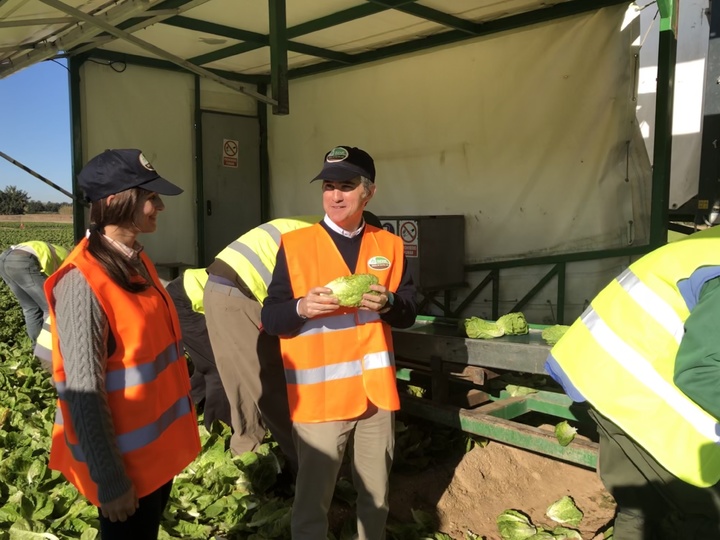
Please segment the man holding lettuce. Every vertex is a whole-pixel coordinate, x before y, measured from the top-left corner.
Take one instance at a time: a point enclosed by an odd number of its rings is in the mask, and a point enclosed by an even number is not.
[[[561,384],[573,401],[588,401],[600,434],[599,475],[618,504],[613,536],[619,540],[707,540],[720,538],[720,333],[718,329],[720,298],[720,226],[658,248],[635,262],[594,298],[590,306],[558,341],[546,363],[546,370]]]
[[[328,525],[327,514],[345,449],[351,438],[353,450],[352,462],[354,484],[357,491],[358,536],[359,540],[380,540],[384,538],[388,507],[388,479],[394,448],[394,411],[400,408],[396,385],[391,327],[408,327],[414,323],[416,311],[415,290],[399,237],[365,223],[362,216],[365,207],[375,194],[375,165],[369,154],[358,148],[338,145],[326,154],[322,171],[312,180],[322,180],[323,220],[316,225],[284,234],[261,317],[265,332],[280,336],[281,348],[299,467],[292,516],[292,539],[297,540],[316,540],[327,537]]]

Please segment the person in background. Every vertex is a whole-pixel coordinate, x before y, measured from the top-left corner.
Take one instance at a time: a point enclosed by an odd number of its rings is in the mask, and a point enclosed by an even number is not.
[[[199,269],[186,269],[184,273],[167,284],[166,289],[173,301],[178,314],[185,349],[190,356],[194,369],[190,380],[191,386],[191,395],[195,404],[203,409],[203,422],[208,431],[215,420],[219,420],[231,426],[230,406],[216,364],[208,333],[203,303],[203,295],[208,276],[204,268]]]
[[[288,460],[292,475],[297,469],[296,450],[292,439],[290,419],[278,338],[261,331],[260,313],[275,264],[282,233],[311,226],[319,221],[323,216],[296,216],[276,219],[260,225],[242,235],[219,253],[207,270],[209,276],[203,297],[209,334],[221,378],[231,404],[233,434],[230,447],[237,454],[256,449],[262,443],[267,426]],[[367,211],[366,219],[380,225],[378,218]]]
[[[720,226],[663,246],[640,258],[602,290],[552,349],[545,368],[575,402],[588,401],[599,432],[599,476],[618,504],[613,536],[619,540],[667,540],[720,538],[720,364]]]
[[[64,248],[44,241],[28,241],[10,247],[0,254],[0,276],[18,300],[23,312],[27,333],[34,349],[44,322],[48,315],[48,307],[43,288],[45,281],[49,275],[56,271],[68,255],[68,251]]]
[[[137,241],[138,234],[155,232],[159,212],[165,208],[160,195],[179,195],[183,190],[161,177],[138,149],[107,150],[90,160],[78,176],[78,184],[91,204],[89,233],[69,255],[60,269],[46,280],[45,287],[51,315],[53,377],[58,395],[58,409],[53,430],[49,467],[62,473],[86,498],[99,508],[100,534],[103,540],[154,540],[158,536],[160,521],[169,496],[174,477],[199,454],[200,444],[195,413],[189,393],[189,376],[182,348],[180,327],[174,305],[161,283],[154,266]]]
[[[415,288],[403,252],[403,242],[399,237],[363,221],[363,210],[375,193],[375,165],[369,154],[358,148],[338,145],[326,154],[322,171],[313,180],[322,180],[322,199],[325,216],[320,223],[282,235],[281,245],[261,316],[263,327],[268,334],[279,336],[299,467],[291,520],[292,540],[315,540],[327,537],[328,525],[327,514],[346,446],[352,438],[354,484],[357,491],[357,516],[358,538],[362,540],[384,539],[388,507],[388,482],[394,447],[394,411],[400,408],[396,382],[391,327],[409,327],[414,323],[416,313]],[[364,293],[361,308],[341,308],[330,289],[322,286],[336,278],[356,273],[370,273],[378,278],[379,284],[370,286],[375,294]]]

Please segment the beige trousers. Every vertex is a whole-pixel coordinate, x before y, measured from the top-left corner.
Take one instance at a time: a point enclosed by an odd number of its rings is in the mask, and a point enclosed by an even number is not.
[[[293,423],[293,436],[297,450],[299,466],[293,506],[291,527],[293,540],[323,540],[327,538],[328,528],[328,512],[347,443],[351,442],[353,483],[358,494],[357,503],[358,540],[383,540],[385,536],[385,526],[389,509],[388,502],[389,476],[394,450],[394,412],[376,409],[373,405],[362,417],[354,420],[314,423]]]
[[[205,287],[203,299],[208,331],[217,367],[230,404],[233,433],[230,446],[235,455],[254,450],[261,444],[267,427],[287,458],[292,470],[296,469],[296,453],[294,447],[285,380],[278,338],[259,332],[261,304],[253,298],[249,298],[237,288],[215,283],[209,281]]]

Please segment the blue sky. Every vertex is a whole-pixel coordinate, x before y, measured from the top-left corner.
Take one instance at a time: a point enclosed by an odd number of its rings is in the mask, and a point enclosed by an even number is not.
[[[71,192],[71,138],[68,71],[64,66],[54,62],[46,61],[27,68],[0,80],[0,105],[2,112],[0,119],[0,151],[23,164],[67,190]],[[0,157],[0,190],[11,184],[29,193],[31,199],[43,201],[70,202],[69,198],[4,159]]]

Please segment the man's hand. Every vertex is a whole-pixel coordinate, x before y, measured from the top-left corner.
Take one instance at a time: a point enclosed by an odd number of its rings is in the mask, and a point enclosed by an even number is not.
[[[113,522],[122,522],[126,521],[128,517],[132,516],[135,512],[139,505],[139,501],[133,486],[129,490],[119,497],[107,503],[101,504],[100,508],[103,516]]]
[[[300,315],[307,318],[312,318],[321,315],[325,315],[334,311],[340,307],[338,299],[332,296],[332,290],[326,287],[316,287],[309,290],[306,296],[299,301],[297,309]]]
[[[362,305],[359,309],[371,310],[372,311],[379,312],[388,307],[388,292],[387,288],[381,285],[370,285],[370,289],[380,294],[367,293],[363,295]]]

